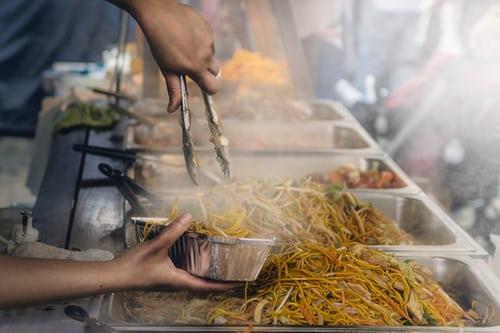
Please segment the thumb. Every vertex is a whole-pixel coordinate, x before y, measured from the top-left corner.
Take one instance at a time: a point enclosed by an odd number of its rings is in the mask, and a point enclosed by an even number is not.
[[[169,101],[167,109],[168,112],[175,112],[179,107],[181,103],[181,90],[179,76],[175,74],[171,73],[165,73],[164,76],[166,81],[167,89],[169,97]]]
[[[186,213],[181,215],[167,225],[157,237],[152,241],[151,246],[151,251],[158,251],[170,248],[179,237],[188,229],[191,224],[192,220],[192,216]]]

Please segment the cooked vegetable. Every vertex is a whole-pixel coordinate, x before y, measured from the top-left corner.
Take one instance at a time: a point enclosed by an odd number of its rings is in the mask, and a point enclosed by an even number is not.
[[[384,170],[379,170],[375,168],[367,171],[362,171],[355,167],[351,166],[342,166],[329,172],[325,175],[316,173],[310,177],[317,181],[326,184],[337,184],[346,188],[369,188],[378,189],[401,188],[405,186],[404,182],[395,175],[392,171]]]
[[[76,100],[67,105],[65,111],[59,115],[53,130],[54,134],[64,131],[68,131],[72,129],[86,127],[94,129],[106,129],[117,123],[120,118],[120,114],[108,106],[97,106],[93,104]]]

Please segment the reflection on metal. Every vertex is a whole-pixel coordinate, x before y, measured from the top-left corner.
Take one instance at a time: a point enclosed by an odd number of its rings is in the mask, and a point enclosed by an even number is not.
[[[181,268],[195,275],[216,280],[233,281],[252,281],[256,279],[265,262],[266,259],[271,250],[273,243],[273,239],[241,238],[227,238],[216,236],[207,236],[199,233],[191,232],[185,232],[173,245],[169,252],[171,258],[176,267]],[[159,218],[137,217],[132,217],[131,220],[135,227],[135,231],[136,239],[131,241],[137,242],[144,237],[144,227],[147,222],[154,222],[158,223]],[[149,234],[152,237],[156,236],[161,230],[161,228]]]

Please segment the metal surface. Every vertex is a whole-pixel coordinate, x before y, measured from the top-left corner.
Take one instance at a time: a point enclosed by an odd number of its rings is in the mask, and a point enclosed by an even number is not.
[[[300,120],[303,121],[345,121],[356,122],[355,118],[352,115],[341,103],[335,101],[323,99],[314,99],[307,102],[310,106],[310,113],[309,118]],[[134,101],[131,108],[133,113],[145,115],[156,118],[160,121],[174,121],[177,119],[175,115],[165,112],[167,105],[165,101],[151,98],[144,98]],[[194,119],[199,118],[203,118],[203,112],[195,112],[191,115]],[[253,123],[262,123],[267,121],[267,118],[260,120],[254,120],[244,119],[247,121]],[[229,112],[225,117],[225,119],[239,119],[237,115],[233,115]],[[196,104],[193,109],[199,105],[195,103]]]
[[[34,227],[38,229],[40,233],[40,241],[59,247],[63,247],[67,246],[67,237],[71,232],[75,201],[78,197],[78,186],[85,158],[80,153],[73,151],[72,147],[74,143],[84,143],[87,141],[88,131],[83,129],[63,134],[58,134],[54,139],[51,150],[44,177],[40,187],[35,205],[33,208],[33,221]]]
[[[98,167],[102,174],[109,178],[127,201],[129,202],[132,207],[132,209],[135,214],[146,215],[146,212],[139,200],[134,189],[130,184],[129,179],[123,172],[117,169],[113,169],[110,165],[104,163],[100,163]]]
[[[198,167],[195,156],[193,139],[191,129],[192,124],[191,117],[191,112],[189,106],[188,93],[184,74],[179,76],[181,91],[181,103],[180,122],[182,134],[182,148],[183,150],[186,168],[190,177],[194,184],[198,185]]]
[[[80,306],[76,305],[69,305],[64,308],[64,313],[69,317],[73,319],[81,322],[85,322],[91,332],[100,333],[108,333],[112,331],[109,326],[99,321],[94,318],[90,317],[88,312]]]
[[[230,166],[228,150],[229,140],[225,137],[221,119],[219,115],[213,99],[206,91],[202,90],[202,95],[205,106],[206,113],[208,125],[210,132],[210,141],[214,146],[215,151],[216,155],[216,159],[226,179],[229,179],[230,175]]]
[[[84,323],[72,319],[64,314],[64,308],[67,302],[58,302],[50,304],[0,311],[0,333],[89,333],[88,329]],[[85,308],[91,317],[96,318],[99,316],[104,296],[97,296],[97,297],[77,299],[70,302]]]
[[[356,121],[352,114],[346,109],[344,105],[339,102],[334,101],[325,99],[316,99],[309,102],[312,108],[312,112],[311,119],[314,120],[342,121],[349,121],[356,122]]]
[[[241,238],[228,238],[213,236],[208,236],[193,232],[186,232],[177,240],[169,251],[170,256],[176,267],[181,268],[195,275],[215,280],[234,281],[252,281],[256,279],[265,262],[266,259],[271,250],[273,243],[273,239]],[[158,218],[136,217],[130,218],[134,224],[137,237],[144,238],[144,225],[149,221],[158,223]],[[153,237],[160,232],[163,227],[160,225],[149,237]],[[168,222],[164,220],[163,223]]]
[[[345,122],[327,122],[323,121],[293,122],[287,123],[286,125],[278,121],[261,123],[255,126],[247,122],[239,121],[228,121],[226,124],[227,128],[226,133],[228,138],[231,142],[232,150],[251,151],[259,150],[260,151],[293,150],[306,151],[338,151],[353,150],[369,152],[370,151],[379,151],[377,144],[365,133],[362,130],[360,126],[353,123]]]
[[[176,118],[171,114],[164,112],[166,106],[164,102],[151,99],[138,101],[132,108],[133,112],[139,114],[148,114],[157,118],[158,125],[152,128],[145,125],[138,125],[131,122],[128,129],[127,142],[127,148],[154,148],[163,149],[167,147],[173,148],[182,146],[180,129],[176,126]],[[294,130],[292,136],[279,140],[300,141],[299,135],[303,131],[296,131],[298,125],[302,124],[306,127],[313,127],[313,132],[317,128],[317,124],[334,122],[351,124],[356,127],[356,131],[361,133],[362,139],[368,138],[370,146],[377,147],[375,143],[357,123],[355,119],[343,105],[337,102],[326,100],[312,100],[308,102],[311,108],[310,118],[305,120],[270,121],[270,123],[279,124],[284,128],[290,127]],[[241,123],[245,124],[243,129],[251,134],[257,135],[260,141],[266,140],[270,143],[277,139],[277,134],[271,133],[259,133],[261,128],[264,132],[269,126],[269,119],[257,120],[239,119],[228,114],[225,118],[226,126],[226,132],[235,126],[241,127]],[[196,130],[195,139],[198,147],[201,143],[207,147],[209,135],[204,123],[200,118],[201,112],[195,112],[191,115],[193,119],[193,126]],[[238,129],[235,136],[230,137],[232,151],[236,146],[232,141],[244,143],[248,140],[240,140],[238,136]],[[330,147],[336,142],[328,142],[322,144]],[[335,141],[332,137],[331,141]]]
[[[485,258],[489,255],[440,208],[424,194],[409,195],[399,194],[389,194],[369,192],[356,192],[356,194],[361,201],[369,202],[391,219],[401,228],[413,236],[417,244],[409,246],[405,245],[398,246],[378,245],[374,247],[388,251],[402,252],[453,253],[465,253],[472,256]]]
[[[198,276],[216,280],[235,281],[251,281],[255,280],[260,272],[271,249],[273,241],[268,239],[247,239],[243,238],[231,239],[226,239],[219,237],[209,237],[194,233],[185,233],[174,245],[171,249],[172,259],[176,266]]]
[[[215,103],[210,95],[205,90],[201,91],[205,107],[206,120],[208,124],[209,136],[209,140],[215,149],[216,159],[223,173],[225,178],[229,178],[230,174],[230,167],[228,151],[229,140],[225,137],[221,119],[216,108]],[[181,115],[180,120],[182,135],[182,144],[186,167],[189,175],[194,184],[198,185],[198,165],[195,154],[194,147],[194,139],[191,130],[192,126],[191,113],[189,106],[188,93],[185,76],[180,74],[181,100]]]
[[[225,119],[225,134],[231,145],[231,153],[238,151],[275,151],[280,150],[318,152],[338,152],[354,150],[360,152],[382,152],[375,141],[358,124],[348,121],[292,121],[288,122],[276,121],[257,122],[231,119]],[[163,134],[156,136],[153,140],[149,138],[147,143],[138,138],[138,133],[132,130],[131,139],[127,148],[157,148],[172,152],[179,151],[180,144],[176,138],[181,137],[174,122],[164,122],[161,126]],[[210,148],[210,134],[204,122],[199,119],[192,119],[191,125],[194,145],[201,148]]]
[[[221,332],[249,330],[253,331],[282,332],[398,332],[457,332],[500,332],[500,283],[491,270],[482,260],[472,259],[466,256],[436,255],[422,252],[418,254],[395,254],[400,259],[412,259],[430,269],[435,279],[453,299],[466,309],[469,309],[473,300],[479,302],[478,312],[484,316],[487,312],[488,305],[493,309],[493,315],[489,324],[483,327],[469,327],[465,328],[428,326],[424,327],[409,326],[393,327],[316,327],[270,326],[254,326],[250,328],[246,326],[202,326],[174,325],[176,324],[158,326],[141,324],[129,320],[124,311],[120,294],[114,294],[106,298],[101,313],[100,318],[118,331],[167,331],[171,332],[190,331],[214,331]]]
[[[84,169],[82,175],[82,183],[79,189],[77,200],[75,201],[74,216],[71,233],[69,240],[69,248],[85,250],[92,248],[107,250],[116,253],[124,248],[123,241],[123,197],[109,181],[105,186],[83,186],[86,182],[104,178],[97,168],[100,163],[104,162],[115,168],[124,169],[124,162],[113,159],[91,155],[86,155]],[[124,140],[119,138],[124,132],[124,123],[120,122],[113,132],[106,131],[102,132],[90,131],[87,144],[104,147],[121,148]],[[63,188],[61,180],[58,181],[59,188]],[[58,217],[54,216],[52,221],[58,221]],[[59,205],[53,205],[58,201],[52,201],[52,207]],[[73,151],[72,153],[79,154]]]
[[[375,191],[394,193],[417,193],[421,191],[411,180],[392,160],[381,154],[335,153],[306,153],[284,152],[279,153],[235,152],[232,156],[232,180],[261,179],[298,179],[314,173],[327,174],[331,171],[346,165],[354,166],[362,171],[370,170],[375,167],[381,171],[391,171],[407,186],[393,189],[376,189]],[[185,175],[182,162],[182,155],[177,154],[160,155],[162,160],[169,163],[168,167],[151,163],[137,163],[133,168],[131,173],[133,177],[152,189],[160,192],[165,191],[188,192],[193,189],[190,179]],[[199,162],[203,170],[216,175],[217,168],[209,153],[200,150],[197,154]],[[201,188],[213,186],[221,181],[200,173],[199,184]],[[356,189],[356,191],[371,191],[374,189]]]

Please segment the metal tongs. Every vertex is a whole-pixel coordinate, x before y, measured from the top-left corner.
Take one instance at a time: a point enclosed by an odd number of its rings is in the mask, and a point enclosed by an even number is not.
[[[214,146],[217,161],[226,179],[230,178],[230,172],[228,152],[228,140],[224,135],[222,123],[217,111],[213,98],[203,89],[201,90],[204,102],[208,125],[210,132],[210,140]],[[189,175],[193,182],[198,186],[198,164],[195,156],[193,138],[191,132],[191,114],[189,106],[188,95],[185,75],[180,75],[181,97],[181,108],[180,123],[182,130],[183,149],[186,167]]]

